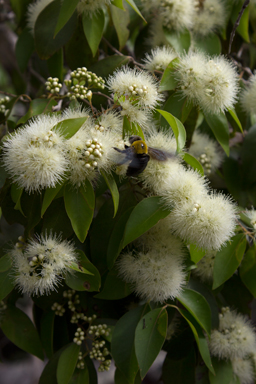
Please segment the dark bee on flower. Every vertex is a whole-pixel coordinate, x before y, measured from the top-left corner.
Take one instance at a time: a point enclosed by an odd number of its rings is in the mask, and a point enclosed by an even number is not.
[[[130,146],[125,145],[125,149],[124,150],[114,147],[114,149],[123,155],[123,159],[118,162],[118,165],[122,165],[126,163],[129,163],[126,174],[126,176],[136,176],[145,170],[150,159],[153,159],[159,161],[165,161],[169,158],[173,157],[175,155],[159,149],[150,147],[144,142],[140,136],[132,136],[129,138]]]

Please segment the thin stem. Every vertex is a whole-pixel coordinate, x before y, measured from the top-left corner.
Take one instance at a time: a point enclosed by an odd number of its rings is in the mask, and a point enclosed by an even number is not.
[[[231,52],[231,48],[232,44],[235,34],[236,30],[238,27],[242,16],[244,11],[249,4],[250,2],[250,0],[245,0],[243,5],[239,13],[236,21],[232,30],[230,37],[228,52],[229,55]]]
[[[12,97],[19,99],[22,101],[26,102],[30,102],[32,101],[30,97],[29,96],[25,94],[19,95],[19,96],[8,92],[2,91],[0,89],[0,94],[1,94]]]

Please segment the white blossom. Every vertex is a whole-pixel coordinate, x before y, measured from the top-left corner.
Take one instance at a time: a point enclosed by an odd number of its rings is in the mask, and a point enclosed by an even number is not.
[[[193,275],[197,276],[202,282],[207,283],[212,283],[213,279],[213,275],[214,263],[217,251],[210,251],[208,250],[204,256],[197,264],[197,268],[193,270]]]
[[[76,256],[74,246],[69,242],[65,240],[63,242],[56,234],[42,235],[36,235],[35,239],[29,239],[27,244],[17,244],[14,249],[10,252],[14,265],[16,273],[15,277],[15,281],[21,291],[30,295],[41,295],[48,294],[57,287],[66,274],[66,273],[71,271],[69,267],[72,263],[76,262]]]
[[[255,368],[251,360],[251,359],[250,359],[235,358],[231,360],[234,374],[239,378],[240,382],[240,384],[252,384],[256,381],[254,381],[255,377],[255,371],[254,373]]]
[[[224,3],[219,0],[206,0],[202,3],[202,7],[198,7],[198,10],[194,17],[193,22],[192,31],[196,34],[202,36],[206,36],[221,29],[225,27],[225,25],[227,14]]]
[[[80,1],[77,6],[77,10],[79,14],[84,13],[90,16],[91,17],[96,12],[108,5],[111,4],[111,0],[80,0]]]
[[[150,71],[158,70],[159,71],[164,71],[172,60],[173,60],[177,57],[177,53],[172,48],[167,46],[162,46],[164,47],[155,47],[157,48],[151,50],[151,54],[146,53],[146,59],[144,59],[145,64],[145,68]]]

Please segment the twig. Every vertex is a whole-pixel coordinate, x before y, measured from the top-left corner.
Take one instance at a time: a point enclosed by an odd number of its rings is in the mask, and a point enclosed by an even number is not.
[[[105,94],[100,92],[100,91],[96,92],[92,92],[93,96],[94,95],[102,96],[106,98],[112,102],[113,102],[113,99]]]
[[[230,37],[228,52],[229,55],[231,51],[231,49],[232,44],[235,34],[236,30],[239,25],[240,21],[244,11],[249,4],[250,2],[250,0],[245,0],[243,5],[239,13],[236,21],[232,30]]]
[[[114,47],[112,45],[105,37],[102,37],[102,40],[110,47],[112,51],[116,53],[116,54],[120,56],[124,56],[123,54]]]
[[[19,95],[19,96],[8,92],[2,91],[0,89],[0,94],[1,94],[15,98],[17,98],[21,100],[22,101],[26,102],[30,102],[32,101],[30,97],[29,96],[25,94]]]

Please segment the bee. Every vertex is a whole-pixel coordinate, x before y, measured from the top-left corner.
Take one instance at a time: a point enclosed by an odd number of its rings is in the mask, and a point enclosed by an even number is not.
[[[126,163],[129,163],[127,171],[125,176],[136,176],[145,170],[150,159],[153,159],[159,161],[165,161],[169,158],[173,157],[175,155],[170,153],[154,148],[149,147],[142,139],[140,136],[133,135],[129,139],[130,146],[125,145],[125,149],[124,150],[114,147],[115,150],[124,155],[124,158],[117,165],[122,165]]]

